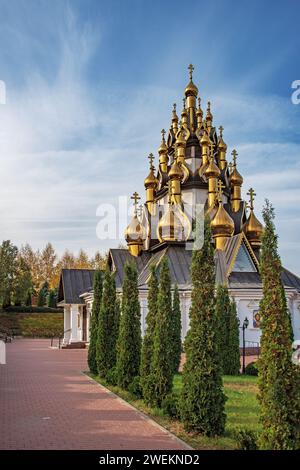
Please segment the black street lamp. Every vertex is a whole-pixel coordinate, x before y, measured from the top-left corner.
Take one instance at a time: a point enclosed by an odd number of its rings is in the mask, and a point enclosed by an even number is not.
[[[241,327],[240,328],[242,329],[243,347],[243,358],[242,373],[245,374],[245,331],[248,327],[249,325],[249,321],[247,317],[245,317],[244,321]]]

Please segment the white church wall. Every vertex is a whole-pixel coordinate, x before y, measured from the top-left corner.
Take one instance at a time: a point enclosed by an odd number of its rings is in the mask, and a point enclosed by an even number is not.
[[[255,320],[254,315],[259,309],[259,299],[251,299],[253,300],[245,299],[235,299],[237,306],[237,313],[241,328],[246,317],[248,319],[249,323],[248,327],[245,331],[245,341],[247,342],[260,343],[261,330],[255,324]],[[243,343],[242,334],[242,330],[240,327],[240,347]],[[250,345],[246,343],[246,347],[249,347]]]

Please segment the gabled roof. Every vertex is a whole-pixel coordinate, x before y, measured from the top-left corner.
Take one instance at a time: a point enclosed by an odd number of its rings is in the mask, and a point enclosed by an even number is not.
[[[59,285],[58,296],[58,303],[65,304],[84,304],[84,300],[80,298],[80,295],[88,291],[92,290],[93,285],[93,281],[95,270],[89,269],[62,269]]]
[[[116,287],[119,288],[121,287],[123,282],[124,268],[126,262],[130,261],[135,263],[137,267],[138,273],[140,273],[146,265],[150,258],[151,254],[143,252],[140,256],[136,257],[132,256],[127,249],[111,249],[109,252],[108,263],[111,270],[115,271],[116,275],[115,276]]]

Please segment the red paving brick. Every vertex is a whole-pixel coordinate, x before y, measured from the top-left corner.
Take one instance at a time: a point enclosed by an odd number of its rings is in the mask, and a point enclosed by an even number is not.
[[[86,369],[87,350],[58,350],[49,348],[50,340],[29,340],[21,339],[7,345],[7,365],[0,365],[0,449],[96,449],[100,450],[135,449],[149,450],[186,449],[183,444],[143,415],[118,399],[80,372]]]

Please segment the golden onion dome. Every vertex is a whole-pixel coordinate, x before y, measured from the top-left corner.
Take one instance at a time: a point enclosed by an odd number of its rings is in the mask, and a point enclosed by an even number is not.
[[[261,244],[261,238],[264,230],[263,226],[256,217],[254,213],[253,209],[251,209],[249,217],[244,225],[243,229],[246,236],[251,245],[256,246],[260,246]]]
[[[146,189],[150,187],[156,189],[159,183],[158,179],[155,177],[154,172],[154,168],[152,167],[148,175],[144,181],[144,184]]]
[[[159,154],[163,153],[167,153],[168,150],[165,139],[165,131],[164,129],[161,131],[162,135],[162,140],[159,148],[158,151]]]
[[[227,146],[223,139],[223,133],[222,135],[223,129],[223,127],[221,126],[219,127],[220,133],[218,141],[218,149],[221,151],[225,151],[226,153],[227,147]]]
[[[178,133],[177,132],[176,139],[176,145],[181,146],[185,146],[186,142],[184,138],[184,133],[183,135],[182,127]]]
[[[234,233],[234,231],[235,227],[234,222],[227,212],[224,208],[222,202],[220,202],[219,207],[216,214],[211,223],[211,227],[212,233],[214,237],[231,237]]]
[[[219,168],[214,161],[214,159],[215,158],[211,157],[208,165],[203,174],[207,179],[212,178],[217,178],[219,177],[221,173]]]
[[[168,175],[171,180],[174,179],[180,179],[183,177],[183,173],[181,168],[175,159],[171,167]]]
[[[235,166],[231,174],[230,175],[230,183],[234,186],[241,186],[243,183],[243,178],[236,168]]]
[[[212,121],[213,117],[213,115],[212,115],[210,107],[211,105],[210,101],[209,100],[207,104],[206,117],[206,121]]]
[[[130,223],[127,227],[125,231],[125,238],[128,244],[129,243],[133,243],[137,244],[142,243],[146,238],[146,232],[139,220],[136,213],[135,213]]]
[[[196,85],[194,84],[192,80],[188,83],[188,84],[185,89],[185,96],[187,97],[191,95],[197,97],[198,93],[198,89]]]
[[[202,145],[205,144],[203,145],[208,145],[210,144],[210,140],[208,136],[206,131],[205,130],[200,140],[200,144]]]
[[[185,89],[185,93],[186,97],[193,95],[193,96],[197,97],[198,93],[198,89],[194,83],[193,82],[193,72],[194,68],[192,64],[190,64],[188,68],[189,70],[189,74],[190,80],[188,84]]]
[[[162,241],[180,241],[184,240],[184,227],[179,218],[174,211],[173,206],[169,203],[167,210],[161,218],[158,224],[158,228],[157,228],[159,240]]]

